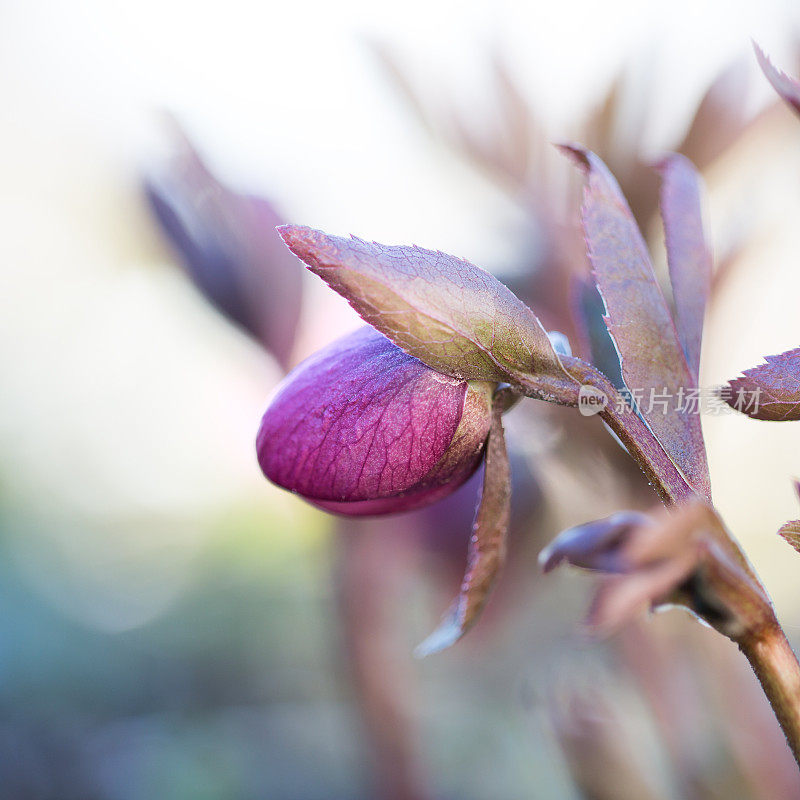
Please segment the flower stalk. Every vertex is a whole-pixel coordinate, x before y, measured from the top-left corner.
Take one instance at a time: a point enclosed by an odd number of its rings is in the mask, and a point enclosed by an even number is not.
[[[759,681],[785,736],[788,745],[796,761],[800,767],[800,664],[781,626],[774,616],[761,630],[747,631],[735,640],[742,654],[746,657]]]

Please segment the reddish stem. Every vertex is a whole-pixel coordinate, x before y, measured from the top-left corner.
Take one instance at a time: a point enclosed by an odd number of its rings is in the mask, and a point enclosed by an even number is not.
[[[800,664],[777,620],[773,619],[762,631],[747,632],[736,640],[737,645],[748,660],[770,703],[796,761],[800,764]]]

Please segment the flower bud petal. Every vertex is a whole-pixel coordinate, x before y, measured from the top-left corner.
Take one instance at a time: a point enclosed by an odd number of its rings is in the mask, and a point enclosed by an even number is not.
[[[467,382],[437,373],[401,350],[373,328],[367,327],[341,338],[305,361],[285,379],[263,417],[257,440],[258,459],[264,474],[273,482],[330,511],[351,515],[395,513],[426,505],[454,491],[475,471],[481,460],[490,425],[493,383]]]

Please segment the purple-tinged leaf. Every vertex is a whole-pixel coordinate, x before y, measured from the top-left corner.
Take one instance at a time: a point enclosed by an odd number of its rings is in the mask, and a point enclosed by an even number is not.
[[[626,388],[622,375],[619,355],[604,321],[604,303],[593,278],[588,275],[584,278],[577,278],[573,281],[572,292],[573,315],[586,359],[590,363],[609,379],[617,390],[624,393]]]
[[[754,419],[773,421],[792,421],[800,419],[800,347],[780,354],[765,357],[766,363],[744,371],[742,377],[735,378],[720,390],[721,397],[734,409]]]
[[[670,312],[654,274],[645,242],[615,179],[596,155],[578,146],[561,146],[587,175],[584,193],[583,222],[589,256],[607,313],[607,324],[621,358],[623,377],[643,416],[665,450],[700,495],[710,499],[710,481],[700,419],[685,403],[686,393],[694,387],[695,383],[684,356]]]
[[[175,249],[188,275],[209,302],[231,321],[242,328],[272,353],[285,368],[289,364],[300,312],[302,273],[285,250],[275,230],[282,220],[266,199],[232,191],[215,177],[185,135],[178,128],[176,152],[164,169],[152,172],[145,181],[145,192],[152,210],[168,240]]]
[[[493,384],[469,383],[439,374],[402,351],[377,331],[366,326],[338,340],[303,362],[284,379],[263,417],[257,440],[257,454],[262,471],[270,480],[327,510],[347,515],[375,515],[410,510],[444,497],[466,481],[479,465],[490,426]]]
[[[800,520],[793,520],[786,523],[779,529],[778,534],[796,550],[800,553]],[[800,499],[800,481],[794,480],[793,482],[795,490]]]
[[[682,155],[672,154],[659,164],[662,177],[661,198],[661,210],[665,232],[667,255],[675,308],[675,324],[690,372],[697,387],[699,371],[704,317],[711,284],[712,259],[702,220],[700,177],[691,162]]]
[[[800,520],[794,520],[786,523],[779,529],[778,534],[793,547],[796,551],[800,552]]]
[[[443,499],[427,507],[403,516],[406,526],[417,533],[421,546],[437,558],[445,568],[447,576],[451,576],[451,570],[464,574],[464,556],[471,538],[477,503],[483,483],[485,464],[455,492]],[[540,483],[540,479],[530,460],[529,455],[512,442],[508,442],[511,479],[511,515],[509,527],[509,549],[513,541],[518,546],[525,546],[540,521],[543,508],[543,488]]]
[[[665,504],[681,503],[692,499],[696,494],[647,424],[637,413],[633,413],[627,393],[618,392],[608,379],[595,368],[574,357],[563,357],[563,363],[571,375],[586,389],[582,391],[598,398],[604,396],[606,401],[600,410],[595,405],[595,411],[634,459],[651,485]]]
[[[492,275],[464,260],[443,253],[412,246],[389,246],[333,236],[307,227],[288,225],[278,228],[286,244],[308,267],[348,300],[358,313],[405,351],[439,372],[461,379],[509,382],[528,387],[531,374],[547,386],[538,396],[567,404],[577,404],[577,384],[566,374],[547,335],[533,312]]]
[[[414,652],[419,656],[424,656],[443,650],[458,641],[475,622],[483,608],[505,558],[507,537],[510,515],[511,476],[501,417],[502,402],[493,406],[491,428],[486,449],[484,480],[469,547],[467,569],[458,599],[441,624]]]
[[[775,67],[759,45],[753,42],[755,52],[760,68],[778,94],[796,113],[800,116],[800,81],[794,79]]]

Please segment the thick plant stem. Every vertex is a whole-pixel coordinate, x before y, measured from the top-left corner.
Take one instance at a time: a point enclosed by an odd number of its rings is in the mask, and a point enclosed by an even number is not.
[[[736,639],[737,645],[748,660],[770,703],[795,759],[800,767],[800,664],[779,624],[774,621],[762,631],[746,633]]]

